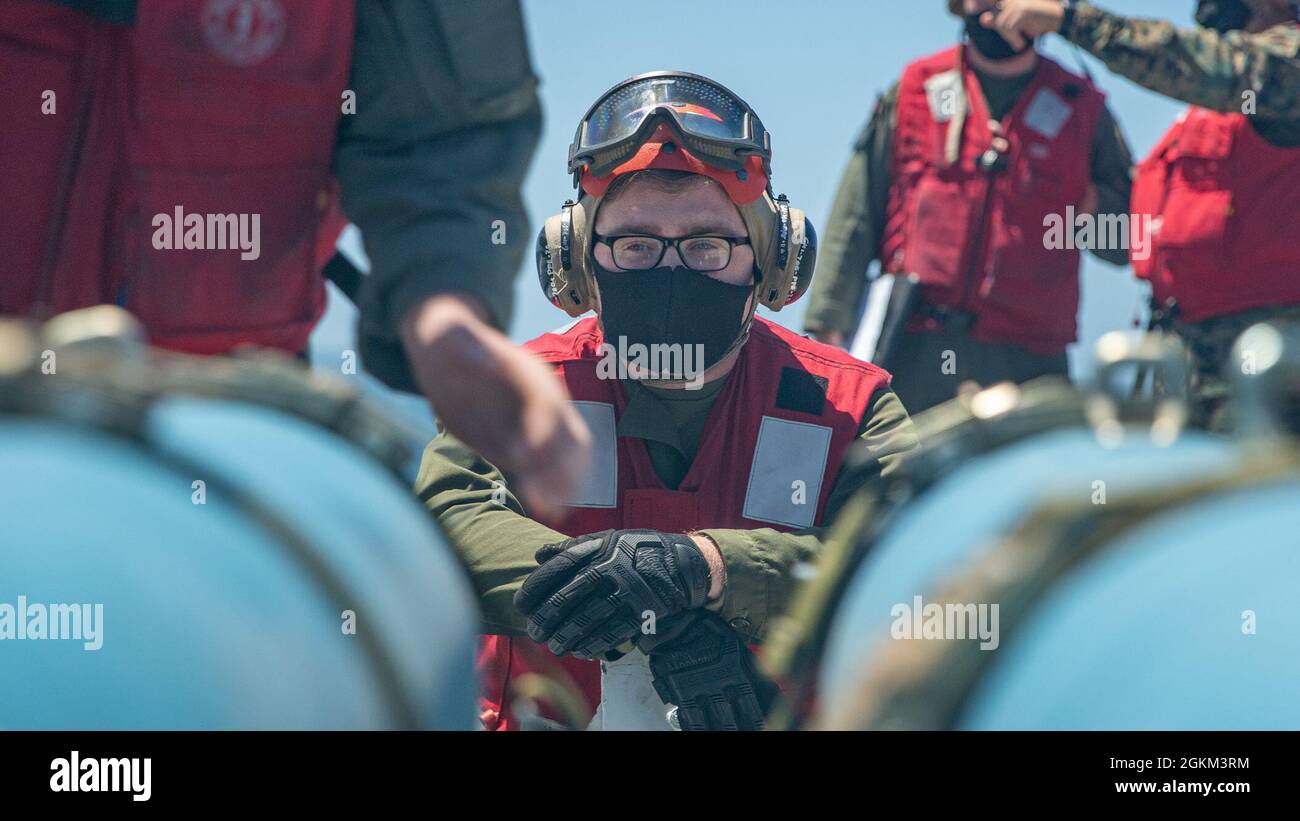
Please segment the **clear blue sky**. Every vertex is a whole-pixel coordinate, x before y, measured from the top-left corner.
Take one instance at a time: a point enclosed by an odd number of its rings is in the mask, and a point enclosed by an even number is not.
[[[545,120],[543,136],[524,188],[533,237],[543,219],[573,193],[565,168],[566,152],[577,122],[597,95],[625,77],[659,68],[683,69],[713,77],[745,98],[759,112],[773,136],[775,189],[788,194],[819,226],[826,223],[840,173],[876,96],[895,81],[906,62],[946,47],[957,40],[961,22],[947,14],[945,0],[808,0],[798,3],[769,0],[664,0],[632,3],[627,0],[523,0],[533,61],[540,78]],[[1076,376],[1091,370],[1079,349],[1109,330],[1130,327],[1141,306],[1140,291],[1129,268],[1115,268],[1085,255],[1080,345],[1072,352]],[[1097,61],[1085,58],[1138,158],[1145,156],[1184,107],[1107,72]],[[529,252],[516,282],[516,316],[509,334],[521,342],[564,324],[568,318],[542,298]],[[334,304],[315,340],[317,361],[337,369],[338,349],[349,346],[351,307]],[[1193,0],[1114,0],[1098,4],[1119,13],[1169,19],[1182,26],[1191,26]],[[1077,73],[1080,59],[1075,50],[1053,35],[1040,48]],[[772,316],[792,328],[801,329],[803,302]]]

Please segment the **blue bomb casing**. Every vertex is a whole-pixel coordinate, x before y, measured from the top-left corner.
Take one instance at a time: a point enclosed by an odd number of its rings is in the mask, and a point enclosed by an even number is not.
[[[471,729],[476,727],[476,682],[473,665],[478,616],[467,579],[430,517],[395,476],[358,447],[297,416],[242,402],[192,398],[164,399],[149,411],[147,443],[36,415],[0,418],[0,729]]]
[[[1300,583],[1300,484],[1283,483],[1228,493],[1164,512],[1084,561],[1050,589],[992,653],[987,668],[965,699],[955,726],[974,729],[1217,729],[1300,727],[1300,702],[1294,698],[1294,683],[1300,680],[1300,614],[1293,592]],[[1040,434],[962,464],[907,506],[855,571],[837,610],[821,666],[819,699],[828,714],[843,715],[856,684],[888,648],[898,605],[936,599],[940,589],[1041,503],[1054,498],[1088,499],[1102,481],[1111,499],[1230,468],[1240,456],[1235,443],[1190,430],[1169,446],[1156,446],[1144,430],[1130,429],[1118,446],[1103,446],[1089,428],[1071,428]]]

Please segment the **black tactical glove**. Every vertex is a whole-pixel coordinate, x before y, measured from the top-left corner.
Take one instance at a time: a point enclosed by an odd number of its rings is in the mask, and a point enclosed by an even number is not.
[[[665,631],[639,640],[638,647],[648,655],[654,688],[663,701],[677,706],[677,721],[682,731],[715,730],[763,730],[766,716],[780,697],[779,688],[758,670],[754,657],[741,637],[718,615],[709,611],[696,611],[672,620]]]
[[[513,599],[516,609],[529,618],[528,635],[535,641],[546,644],[555,655],[570,653],[579,658],[592,659],[641,634],[641,626],[649,610],[656,621],[705,605],[710,584],[708,564],[700,550],[688,536],[647,530],[605,531],[542,547],[535,555],[540,567],[531,573]]]

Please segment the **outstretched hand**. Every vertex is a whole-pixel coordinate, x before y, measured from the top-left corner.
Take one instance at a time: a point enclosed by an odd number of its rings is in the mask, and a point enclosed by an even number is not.
[[[996,29],[1013,48],[1019,50],[1027,46],[1030,40],[1045,34],[1059,32],[1064,18],[1064,6],[1057,0],[1002,0],[994,10],[984,12],[980,17],[980,23],[987,28]]]
[[[590,460],[591,436],[585,424],[569,402],[564,388],[546,366],[489,325],[476,301],[467,295],[443,294],[431,298],[408,314],[401,328],[403,343],[417,383],[431,403],[438,418],[448,430],[511,477],[511,485],[532,517],[557,520],[563,515],[562,500],[570,498]]]

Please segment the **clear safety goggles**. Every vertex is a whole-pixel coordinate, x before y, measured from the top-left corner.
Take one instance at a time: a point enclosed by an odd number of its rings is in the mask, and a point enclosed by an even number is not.
[[[770,176],[771,138],[752,108],[726,88],[706,78],[685,72],[658,71],[632,77],[609,90],[591,107],[579,125],[569,152],[569,170],[576,178],[584,171],[596,177],[605,177],[630,158],[661,123],[667,125],[679,139],[683,147],[703,161],[726,170],[742,170],[750,156],[762,157],[764,169]]]

